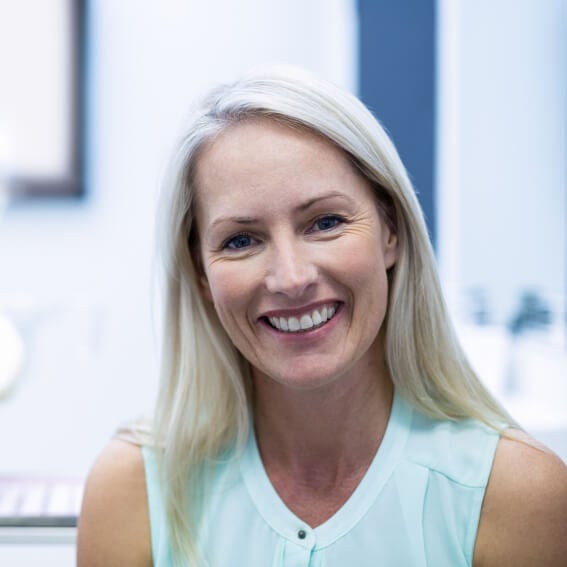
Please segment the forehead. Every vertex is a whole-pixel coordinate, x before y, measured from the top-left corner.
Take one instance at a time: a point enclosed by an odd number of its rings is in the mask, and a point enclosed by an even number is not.
[[[273,199],[294,200],[306,193],[316,197],[317,192],[335,190],[351,193],[356,185],[367,183],[355,169],[345,152],[323,137],[307,129],[265,118],[254,118],[237,123],[229,127],[205,147],[196,162],[195,177],[197,215],[207,214],[209,208],[223,206],[229,207],[273,204]]]
[[[254,174],[265,171],[266,167],[313,166],[318,162],[308,162],[316,157],[324,162],[335,161],[342,165],[351,167],[345,152],[324,137],[302,126],[270,118],[254,117],[232,124],[204,147],[197,161],[196,167],[198,184],[209,179],[212,174],[220,174],[229,169],[232,175],[237,165],[239,175]]]

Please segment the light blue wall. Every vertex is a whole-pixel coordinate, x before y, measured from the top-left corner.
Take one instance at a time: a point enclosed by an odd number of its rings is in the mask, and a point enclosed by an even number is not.
[[[441,53],[440,58],[454,58],[454,67],[443,66],[441,81],[446,96],[439,108],[449,132],[443,133],[451,147],[442,148],[440,167],[454,169],[450,180],[441,176],[443,199],[454,204],[440,213],[440,230],[445,245],[453,248],[443,266],[455,278],[450,284],[458,287],[461,294],[475,288],[486,289],[492,320],[499,323],[509,321],[523,289],[532,289],[541,294],[556,313],[565,312],[567,241],[567,170],[565,161],[567,154],[567,4],[562,0],[539,2],[528,0],[467,0],[454,3],[448,0],[439,3],[455,12],[451,28],[446,33],[455,35],[451,45],[445,45],[452,53]]]
[[[169,151],[191,101],[214,83],[231,79],[252,65],[279,62],[301,65],[350,89],[356,85],[356,20],[351,0],[292,0],[275,4],[256,0],[209,2],[178,0],[123,0],[116,2],[90,2],[88,201],[64,205],[18,207],[0,219],[0,308],[11,315],[25,336],[28,356],[26,366],[11,396],[0,401],[0,451],[3,471],[42,471],[83,474],[119,423],[136,416],[151,405],[157,380],[157,347],[151,315],[155,210],[160,179]]]

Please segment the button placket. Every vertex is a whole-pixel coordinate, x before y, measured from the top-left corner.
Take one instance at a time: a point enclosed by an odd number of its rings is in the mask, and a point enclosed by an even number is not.
[[[315,535],[312,529],[304,526],[302,527],[298,526],[295,531],[295,537],[292,541],[288,541],[286,545],[285,556],[285,560],[282,567],[310,567],[311,563],[312,554],[315,547]]]

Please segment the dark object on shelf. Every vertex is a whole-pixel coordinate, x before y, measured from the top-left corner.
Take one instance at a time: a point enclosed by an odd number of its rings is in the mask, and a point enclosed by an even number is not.
[[[520,304],[517,311],[508,324],[508,329],[514,337],[529,329],[536,329],[544,328],[550,325],[551,321],[551,311],[537,293],[529,291],[523,293],[520,299]]]

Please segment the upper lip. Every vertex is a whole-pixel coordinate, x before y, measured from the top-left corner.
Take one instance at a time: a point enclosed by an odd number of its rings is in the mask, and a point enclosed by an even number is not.
[[[339,304],[341,302],[335,299],[331,299],[329,300],[323,300],[311,303],[300,307],[287,309],[277,309],[266,311],[259,318],[280,317],[288,318],[291,317],[297,317],[324,306]]]

